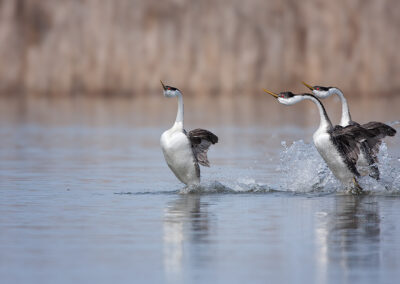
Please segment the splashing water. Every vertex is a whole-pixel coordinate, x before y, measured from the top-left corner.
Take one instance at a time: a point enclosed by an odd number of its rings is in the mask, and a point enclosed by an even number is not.
[[[340,193],[349,193],[348,189],[339,182],[332,173],[318,152],[313,144],[307,144],[302,140],[294,141],[289,147],[284,140],[282,143],[283,149],[280,155],[280,162],[277,168],[278,172],[278,182],[269,184],[259,183],[255,180],[251,178],[240,178],[233,183],[225,185],[220,182],[215,180],[206,182],[200,185],[185,187],[178,192],[184,194],[196,193],[200,194],[221,193],[265,193],[278,191],[283,192],[308,193],[318,192],[329,193],[339,192]],[[383,142],[380,148],[379,157],[380,180],[376,180],[368,176],[360,177],[359,182],[367,194],[400,194],[400,159],[389,155],[387,144]]]
[[[298,141],[295,141],[288,147],[285,141],[281,143],[284,148],[280,155],[280,162],[278,169],[282,176],[281,178],[280,189],[295,192],[309,192],[318,191],[333,192],[341,189],[342,187],[339,181],[337,181],[316,149],[314,145],[305,143],[302,139]]]
[[[198,194],[207,193],[205,194],[216,193],[263,193],[275,191],[273,189],[264,184],[260,184],[255,182],[255,180],[249,179],[245,180],[240,180],[231,187],[223,184],[219,181],[215,181],[199,184],[201,185],[195,185],[187,186],[180,190],[179,193],[184,194],[196,193]]]
[[[400,159],[393,156],[389,154],[387,145],[383,142],[380,147],[380,150],[378,155],[380,175],[380,180],[378,181],[367,176],[361,178],[360,183],[364,189],[365,189],[378,194],[386,193],[393,194],[400,194]]]
[[[251,178],[240,178],[233,183],[225,185],[218,181],[207,182],[197,186],[188,186],[179,191],[181,194],[194,193],[249,193],[254,192],[258,193],[273,192],[273,191],[302,193],[311,192],[334,192],[344,188],[341,184],[334,176],[329,169],[326,164],[317,151],[314,145],[305,143],[301,140],[293,142],[291,146],[287,146],[285,140],[281,143],[284,148],[280,155],[280,162],[278,168],[278,176],[275,183],[270,185],[262,184]]]
[[[257,181],[251,172],[241,172],[242,176],[238,178],[237,175],[229,175],[219,176],[219,173],[211,179],[203,182],[198,186],[189,186],[177,191],[182,194],[191,193],[207,194],[218,193],[265,193],[276,192],[329,194],[332,193],[340,193],[349,194],[350,189],[345,187],[333,174],[323,159],[318,152],[313,143],[306,143],[302,140],[298,140],[289,145],[284,141],[281,142],[282,148],[279,155],[279,160],[276,172],[270,180]],[[382,194],[387,195],[400,194],[400,158],[395,148],[391,150],[384,141],[380,147],[378,158],[379,162],[380,178],[378,181],[367,175],[359,178],[358,181],[367,194]],[[398,122],[391,124],[400,124]]]
[[[316,192],[320,191],[327,192],[345,192],[347,190],[334,176],[316,149],[314,145],[305,143],[301,139],[288,146],[285,141],[281,142],[284,149],[280,155],[280,164],[278,169],[281,174],[281,182],[278,186],[282,191],[286,190],[296,192]],[[379,154],[379,167],[381,175],[379,181],[367,176],[362,177],[359,181],[364,190],[370,193],[388,193],[393,194],[400,193],[400,160],[390,155],[386,144],[382,143]]]

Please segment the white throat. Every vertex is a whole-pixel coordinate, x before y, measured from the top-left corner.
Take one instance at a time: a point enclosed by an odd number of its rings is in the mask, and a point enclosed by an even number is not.
[[[332,88],[328,91],[336,94],[337,94],[341,101],[342,105],[342,114],[341,118],[340,125],[344,127],[349,125],[351,121],[351,117],[348,106],[347,101],[340,89],[336,88]]]
[[[177,97],[178,101],[178,109],[175,124],[180,123],[182,126],[183,128],[184,107],[182,94],[178,93]]]

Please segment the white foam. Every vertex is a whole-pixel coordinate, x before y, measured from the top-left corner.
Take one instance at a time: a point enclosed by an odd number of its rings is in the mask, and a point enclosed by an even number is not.
[[[305,143],[301,140],[293,142],[288,148],[285,141],[281,143],[284,148],[280,155],[280,164],[278,169],[281,175],[281,179],[280,190],[286,190],[296,192],[313,192],[317,191],[326,192],[336,192],[347,191],[347,189],[337,180],[329,169],[326,164],[317,151],[314,145]],[[364,190],[372,194],[391,193],[400,193],[400,163],[399,159],[389,155],[387,145],[383,142],[378,156],[379,160],[379,167],[381,175],[379,182],[368,176],[360,177],[360,183]]]
[[[306,143],[302,140],[293,142],[289,147],[284,140],[282,143],[283,149],[280,154],[279,165],[276,167],[278,172],[274,179],[265,183],[261,183],[250,177],[242,177],[235,180],[221,182],[216,180],[203,182],[198,186],[186,187],[179,191],[181,194],[192,193],[263,193],[278,191],[282,192],[305,193],[348,193],[348,191],[334,176],[322,158],[317,151],[314,145]],[[368,176],[363,177],[359,179],[360,184],[367,193],[383,195],[390,194],[400,194],[400,159],[389,154],[387,145],[382,143],[379,154],[379,165],[381,179],[378,181]]]
[[[324,161],[317,151],[314,145],[305,143],[302,139],[293,143],[288,147],[285,141],[281,143],[284,149],[280,154],[280,162],[278,167],[281,177],[279,186],[280,190],[284,190],[296,192],[313,192],[318,191],[333,192],[342,189],[340,182],[336,180]]]
[[[380,180],[378,181],[367,176],[360,179],[360,183],[363,188],[374,193],[380,194],[384,193],[395,194],[400,194],[400,159],[393,156],[389,154],[387,145],[383,142],[380,148],[378,156],[379,163],[378,164],[380,172]]]
[[[214,181],[202,183],[203,184],[197,185],[187,186],[181,189],[179,193],[183,194],[196,193],[200,194],[205,193],[247,193],[256,192],[258,193],[269,192],[273,190],[264,184],[257,183],[253,180],[249,179],[243,180],[238,179],[240,180],[231,186],[225,185],[218,181]]]

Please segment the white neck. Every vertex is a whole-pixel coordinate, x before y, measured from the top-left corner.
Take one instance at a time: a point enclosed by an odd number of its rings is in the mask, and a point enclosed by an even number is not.
[[[329,91],[333,93],[337,94],[341,101],[342,105],[342,114],[341,118],[340,125],[344,127],[349,125],[351,121],[351,117],[348,106],[347,101],[340,89],[336,88],[331,88]]]
[[[305,99],[308,99],[314,102],[318,108],[320,116],[320,125],[318,129],[321,130],[328,130],[333,127],[332,126],[331,122],[328,116],[324,107],[320,101],[316,98],[312,96],[304,96]]]
[[[182,94],[179,93],[177,96],[178,100],[178,109],[175,123],[181,123],[183,128],[183,124],[184,108],[183,99]]]

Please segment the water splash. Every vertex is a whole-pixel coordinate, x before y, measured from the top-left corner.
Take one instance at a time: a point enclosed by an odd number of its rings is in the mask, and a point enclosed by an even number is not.
[[[262,193],[273,192],[273,189],[264,184],[256,183],[255,180],[250,179],[242,180],[239,179],[235,184],[231,186],[225,185],[218,181],[214,181],[203,183],[199,185],[195,185],[187,186],[180,190],[179,193],[184,194],[196,193],[199,194],[222,193]]]
[[[318,152],[313,144],[307,144],[302,140],[293,142],[289,147],[284,140],[282,143],[283,149],[280,154],[280,160],[277,170],[277,179],[267,184],[258,182],[254,179],[250,178],[240,178],[231,183],[224,184],[217,180],[206,182],[196,186],[185,187],[178,192],[181,194],[189,194],[194,193],[201,194],[224,193],[264,193],[277,192],[308,193],[339,193],[350,194],[349,189],[343,186],[334,176]],[[379,167],[382,178],[378,181],[368,176],[360,177],[359,182],[367,194],[382,194],[387,195],[400,194],[400,159],[389,154],[387,145],[382,143],[379,154]]]
[[[314,145],[305,143],[302,139],[298,141],[294,141],[289,147],[284,140],[281,144],[284,148],[280,155],[280,162],[277,169],[280,173],[281,177],[279,186],[280,190],[284,190],[296,192],[334,192],[342,189],[340,182],[336,180],[324,161],[317,151]]]
[[[334,176],[316,149],[314,145],[305,143],[302,139],[293,143],[288,147],[285,141],[282,142],[283,150],[280,155],[280,163],[278,167],[281,177],[280,182],[277,186],[281,191],[306,192],[347,192],[347,190]],[[379,167],[382,178],[378,181],[368,176],[361,177],[359,182],[366,192],[373,194],[395,194],[400,193],[400,159],[390,155],[386,144],[382,143],[379,154]]]
[[[303,194],[330,194],[334,193],[345,194],[351,194],[348,189],[336,179],[312,143],[306,143],[302,140],[298,140],[289,145],[285,141],[281,142],[283,148],[279,155],[279,160],[276,172],[270,180],[265,180],[261,183],[246,172],[247,176],[238,178],[234,175],[214,176],[213,180],[203,181],[200,185],[185,187],[176,191],[182,194],[200,194],[229,193],[233,194],[242,193],[269,193],[273,192]],[[364,189],[367,194],[388,195],[395,195],[400,194],[400,158],[396,156],[393,152],[390,152],[386,143],[382,143],[378,157],[381,180],[377,181],[369,176],[365,176],[359,179],[359,183]]]
[[[389,154],[387,144],[383,142],[380,147],[380,150],[378,155],[380,175],[380,180],[378,181],[367,176],[361,178],[360,183],[363,188],[373,193],[380,194],[400,194],[400,158]]]

